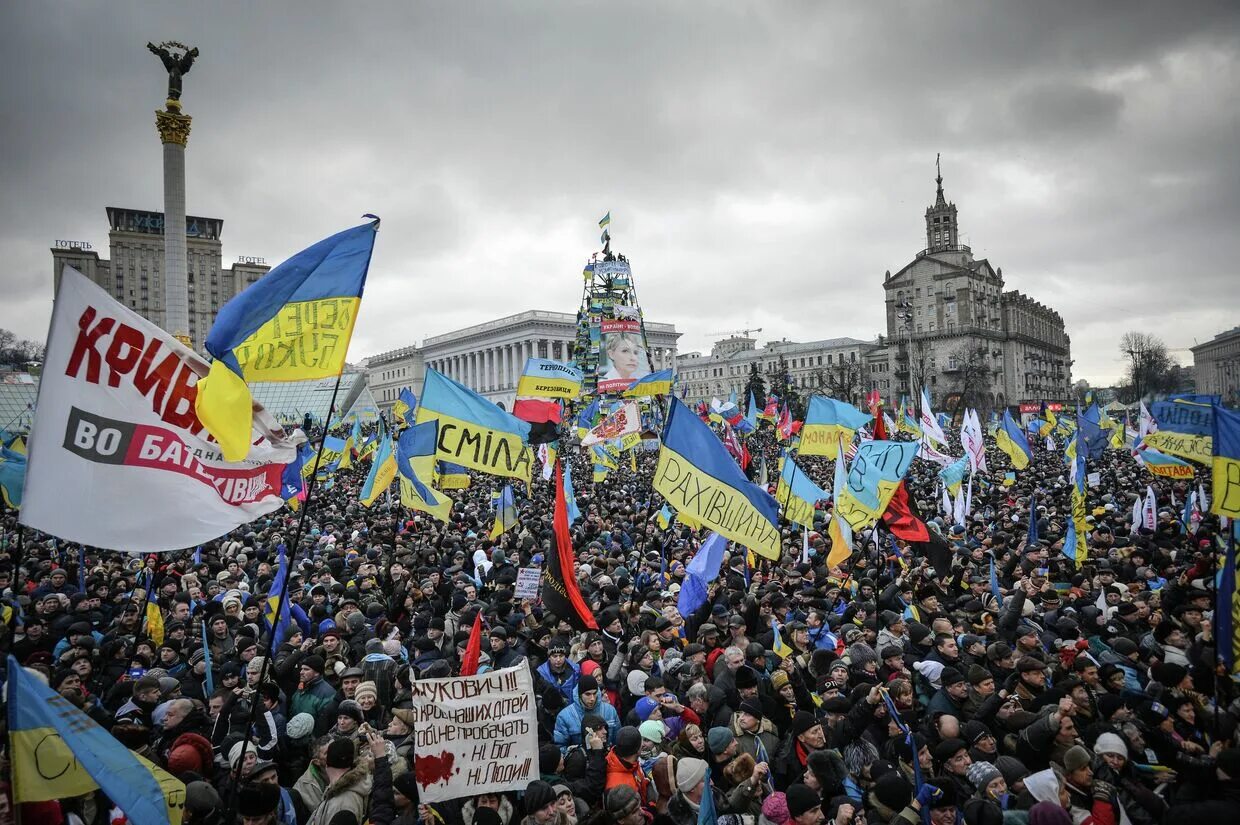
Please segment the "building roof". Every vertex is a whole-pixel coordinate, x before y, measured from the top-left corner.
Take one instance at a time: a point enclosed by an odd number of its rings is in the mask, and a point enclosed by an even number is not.
[[[21,372],[1,372],[0,377],[0,430],[6,430],[12,433],[24,433],[29,431],[33,418],[33,413],[38,391],[38,377],[29,373]]]

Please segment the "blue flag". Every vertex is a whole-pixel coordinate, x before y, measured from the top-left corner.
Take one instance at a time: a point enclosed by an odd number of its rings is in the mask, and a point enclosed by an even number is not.
[[[566,460],[564,466],[563,475],[567,514],[570,525],[581,518],[581,512],[575,498],[575,492],[573,487],[572,478],[571,467]]]
[[[1032,548],[1039,540],[1039,534],[1037,520],[1037,511],[1036,494],[1030,496],[1030,513],[1027,534],[1027,549]]]
[[[678,610],[682,616],[689,616],[707,601],[707,586],[717,578],[722,562],[727,541],[721,534],[712,532],[699,548],[686,567],[686,574],[678,600]]]
[[[278,570],[267,593],[264,617],[267,626],[274,635],[273,649],[278,649],[283,640],[291,620],[289,610],[289,598],[284,598],[282,607],[280,595],[284,589],[288,573],[288,561],[285,549],[285,545],[281,544],[278,548],[279,555]]]

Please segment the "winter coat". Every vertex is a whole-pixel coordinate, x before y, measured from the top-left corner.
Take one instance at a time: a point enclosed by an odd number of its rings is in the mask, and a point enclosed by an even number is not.
[[[324,791],[323,800],[315,810],[306,825],[331,825],[338,814],[352,814],[356,823],[360,824],[365,822],[369,796],[372,790],[373,778],[363,766],[356,766],[342,774],[336,781],[330,783]]]
[[[320,736],[326,733],[335,722],[334,716],[326,712],[336,701],[336,691],[321,676],[310,683],[300,688],[293,694],[289,708],[289,719],[300,713],[309,713],[315,720],[315,735]]]
[[[579,691],[575,689],[572,703],[559,712],[556,718],[554,737],[554,741],[565,753],[570,746],[582,744],[582,720],[587,713],[600,716],[608,727],[608,745],[613,745],[620,728],[620,718],[615,708],[609,704],[600,690],[597,702],[592,710],[587,711],[582,704]]]

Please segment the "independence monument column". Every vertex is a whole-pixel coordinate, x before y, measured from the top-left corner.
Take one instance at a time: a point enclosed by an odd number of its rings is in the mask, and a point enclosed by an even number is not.
[[[156,124],[163,146],[164,232],[164,297],[165,305],[164,328],[192,349],[194,344],[189,334],[187,266],[185,171],[185,150],[190,132],[192,117],[182,114],[180,100],[183,75],[189,72],[199,52],[175,41],[168,41],[157,45],[148,43],[146,48],[160,58],[168,74],[168,88],[165,110],[156,110]]]

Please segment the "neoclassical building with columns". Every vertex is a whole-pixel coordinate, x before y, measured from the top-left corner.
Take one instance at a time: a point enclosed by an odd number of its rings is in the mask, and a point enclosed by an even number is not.
[[[372,356],[367,361],[371,391],[380,407],[385,411],[390,409],[402,388],[409,387],[420,399],[426,367],[433,368],[469,387],[507,410],[512,408],[517,382],[526,359],[533,357],[569,362],[576,335],[577,315],[543,310],[528,310],[520,313],[425,339],[420,346],[413,345]],[[675,368],[678,333],[674,325],[647,321],[645,327],[653,369]]]

